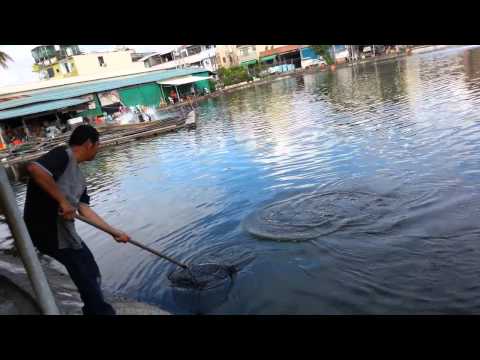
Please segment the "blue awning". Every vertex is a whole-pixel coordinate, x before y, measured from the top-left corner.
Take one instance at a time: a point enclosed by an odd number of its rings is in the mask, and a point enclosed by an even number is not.
[[[85,98],[73,98],[69,99],[66,99],[33,104],[33,105],[22,106],[6,110],[0,111],[0,120],[3,120],[38,113],[66,108],[72,106],[78,105],[89,102],[89,100]]]

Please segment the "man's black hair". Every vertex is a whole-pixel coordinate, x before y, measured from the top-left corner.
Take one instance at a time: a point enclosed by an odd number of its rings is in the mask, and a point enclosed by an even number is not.
[[[93,145],[99,141],[99,133],[95,128],[90,125],[80,125],[73,131],[68,142],[69,146],[73,146],[80,145],[84,144],[86,141],[90,140]]]

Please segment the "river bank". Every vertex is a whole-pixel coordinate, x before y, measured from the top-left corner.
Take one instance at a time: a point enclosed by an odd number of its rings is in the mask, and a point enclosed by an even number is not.
[[[299,68],[287,73],[282,73],[269,75],[265,78],[256,79],[252,81],[244,82],[220,88],[210,94],[192,99],[190,104],[188,101],[167,106],[163,109],[175,109],[181,107],[191,107],[191,103],[195,104],[208,99],[231,93],[235,91],[269,83],[286,78],[307,74],[313,74],[323,72],[332,71],[327,67],[314,67],[310,68]],[[414,48],[409,54],[405,52],[393,54],[386,54],[373,57],[364,58],[353,62],[348,62],[336,64],[336,69],[340,69],[346,67],[353,67],[370,63],[380,63],[386,61],[403,58],[417,54],[422,54],[428,52],[439,51],[453,46],[451,45],[427,45]]]
[[[21,260],[17,255],[13,247],[7,250],[0,251],[0,315],[40,315],[41,312],[35,300],[35,295],[26,271]],[[63,266],[49,257],[45,256],[40,256],[40,261],[53,293],[60,311],[61,315],[82,315],[82,308],[83,304],[77,289],[71,280]],[[105,294],[106,298],[116,310],[118,315],[170,315],[169,313],[155,306],[145,303],[136,301],[122,297]]]
[[[310,68],[300,68],[289,72],[270,75],[264,78],[258,78],[251,81],[243,82],[217,89],[213,92],[207,95],[196,97],[186,101],[165,107],[162,109],[171,110],[186,107],[192,107],[192,105],[202,102],[206,100],[231,93],[240,90],[250,88],[256,86],[274,82],[283,79],[308,74],[313,74],[331,71],[328,67],[312,67]],[[352,67],[369,63],[380,62],[411,56],[411,54],[403,53],[397,54],[381,55],[379,56],[366,58],[353,62],[340,63],[336,65],[336,69],[340,69],[346,67]],[[423,52],[444,49],[443,48],[425,49]]]

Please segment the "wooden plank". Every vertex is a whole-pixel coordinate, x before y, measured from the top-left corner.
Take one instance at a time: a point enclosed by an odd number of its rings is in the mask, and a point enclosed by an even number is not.
[[[166,126],[161,123],[161,126],[157,125],[145,128],[141,131],[137,130],[132,130],[124,132],[120,134],[114,134],[111,138],[107,137],[107,139],[102,138],[100,145],[100,148],[123,143],[146,137],[150,137],[154,135],[174,131],[183,128],[185,124],[174,124]],[[65,142],[56,142],[50,146],[45,146],[43,149],[32,154],[18,155],[4,161],[2,163],[10,166],[25,162],[32,161],[44,155],[54,147],[67,144]]]

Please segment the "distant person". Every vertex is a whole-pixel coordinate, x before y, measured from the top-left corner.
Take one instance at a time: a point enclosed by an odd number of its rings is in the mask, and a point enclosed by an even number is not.
[[[173,101],[174,104],[178,102],[177,96],[176,92],[172,89],[170,93],[170,97],[174,100]]]
[[[27,170],[30,176],[28,184],[24,212],[24,218],[33,243],[41,253],[51,256],[65,266],[72,280],[78,288],[82,300],[84,304],[83,313],[98,315],[102,314],[111,315],[115,314],[113,307],[104,300],[101,289],[101,276],[96,262],[91,252],[76,231],[74,223],[74,216],[77,211],[85,217],[98,224],[102,224],[116,234],[115,240],[119,242],[127,242],[131,239],[127,234],[110,226],[89,207],[90,199],[87,190],[85,178],[79,166],[80,163],[93,160],[97,154],[99,143],[99,134],[96,129],[89,125],[80,125],[72,133],[67,147],[61,146],[55,148],[37,160],[27,165]]]
[[[17,137],[13,137],[12,142],[13,145],[17,146],[22,144],[23,143],[21,139]]]

